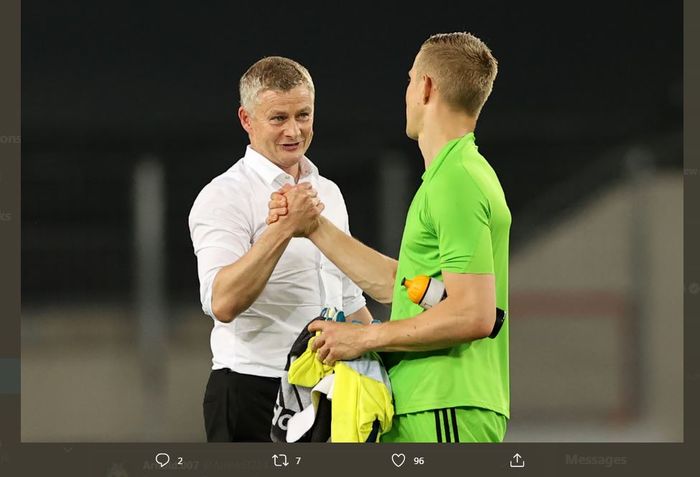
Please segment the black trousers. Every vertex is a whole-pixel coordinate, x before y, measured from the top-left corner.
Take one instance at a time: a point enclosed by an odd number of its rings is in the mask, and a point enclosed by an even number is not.
[[[228,369],[212,370],[207,385],[203,405],[205,428],[208,442],[271,442],[270,433],[274,407],[280,383],[280,378],[263,377],[237,373]]]

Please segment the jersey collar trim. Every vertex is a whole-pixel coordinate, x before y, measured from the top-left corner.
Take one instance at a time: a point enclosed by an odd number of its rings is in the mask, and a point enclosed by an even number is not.
[[[434,160],[421,176],[421,179],[425,182],[429,181],[435,174],[445,160],[445,159],[454,148],[459,145],[463,147],[468,143],[475,143],[475,138],[474,133],[470,132],[463,137],[451,140],[442,148]]]

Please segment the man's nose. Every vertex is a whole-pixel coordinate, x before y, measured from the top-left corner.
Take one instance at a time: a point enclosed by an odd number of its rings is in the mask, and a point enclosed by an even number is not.
[[[285,130],[286,135],[290,137],[296,138],[300,137],[301,129],[298,123],[295,119],[290,119],[287,124],[287,126]]]

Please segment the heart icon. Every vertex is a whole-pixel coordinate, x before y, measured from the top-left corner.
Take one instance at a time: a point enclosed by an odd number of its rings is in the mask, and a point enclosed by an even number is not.
[[[399,454],[393,453],[391,459],[393,463],[396,467],[401,467],[404,463],[406,458],[404,453]]]

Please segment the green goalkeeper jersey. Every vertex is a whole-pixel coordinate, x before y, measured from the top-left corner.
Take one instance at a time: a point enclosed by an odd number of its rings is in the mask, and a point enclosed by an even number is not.
[[[406,289],[401,286],[401,279],[423,274],[442,280],[442,271],[473,274],[493,274],[495,278],[497,307],[508,311],[508,252],[511,217],[502,188],[493,169],[478,151],[473,132],[446,144],[422,176],[422,183],[415,195],[408,212],[401,245],[396,280],[394,287],[391,320],[400,320],[418,315],[424,310],[409,299]],[[486,338],[444,349],[425,352],[404,352],[384,353],[384,359],[389,371],[397,414],[461,406],[474,406],[489,409],[509,417],[509,357],[508,350],[509,330],[508,317],[496,339]]]

